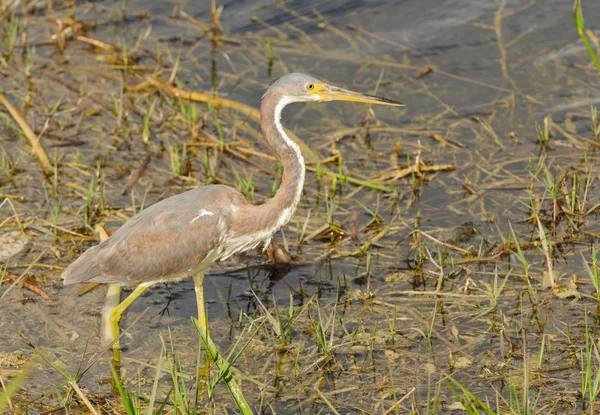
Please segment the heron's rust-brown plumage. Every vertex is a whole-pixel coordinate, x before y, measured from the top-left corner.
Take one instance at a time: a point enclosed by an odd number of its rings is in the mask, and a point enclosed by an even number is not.
[[[91,282],[130,284],[178,279],[188,276],[193,271],[202,271],[198,267],[208,256],[222,245],[234,220],[233,204],[237,206],[250,205],[240,193],[229,187],[221,185],[213,185],[196,189],[168,198],[149,207],[131,218],[106,241],[89,249],[63,273],[64,284]]]

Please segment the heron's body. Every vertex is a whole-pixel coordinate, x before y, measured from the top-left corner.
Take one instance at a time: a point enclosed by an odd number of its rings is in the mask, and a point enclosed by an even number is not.
[[[86,251],[64,274],[65,283],[93,282],[106,283],[136,284],[154,281],[176,280],[205,269],[204,264],[208,258],[223,259],[225,251],[225,242],[230,234],[236,231],[232,229],[239,206],[248,205],[243,196],[228,186],[212,185],[188,191],[156,203],[131,218],[107,240]],[[228,204],[231,200],[237,201],[236,208]]]
[[[237,252],[252,249],[263,243],[267,243],[274,232],[286,223],[291,215],[283,213],[274,219],[260,213],[265,207],[251,205],[237,190],[221,185],[212,185],[188,191],[158,202],[132,217],[107,240],[89,249],[64,272],[65,284],[87,282],[130,284],[150,283],[182,279],[203,271],[214,262],[225,259]],[[248,226],[248,215],[262,219],[259,227]]]
[[[127,308],[148,286],[158,282],[193,277],[196,291],[200,327],[207,337],[203,288],[204,272],[213,262],[225,259],[236,253],[248,250],[267,243],[275,232],[289,222],[300,200],[305,177],[304,161],[299,147],[285,133],[280,121],[282,109],[291,102],[341,100],[388,105],[404,105],[399,102],[340,89],[303,74],[288,74],[273,83],[261,100],[261,126],[266,143],[280,158],[283,168],[281,184],[274,197],[259,205],[252,205],[237,191],[227,186],[213,185],[192,190],[156,203],[131,218],[107,240],[88,250],[66,269],[62,276],[65,284],[85,282],[109,283],[103,318],[103,333],[104,341],[113,343],[113,359],[118,363],[120,356],[119,332],[121,316]],[[239,405],[245,405],[244,415],[253,413],[235,389],[239,390],[234,381],[226,376],[233,397]],[[119,285],[136,284],[137,288],[121,303]]]

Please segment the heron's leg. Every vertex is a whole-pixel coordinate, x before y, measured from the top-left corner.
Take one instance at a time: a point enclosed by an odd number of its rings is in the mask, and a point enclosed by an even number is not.
[[[241,389],[238,385],[233,376],[229,370],[229,362],[225,361],[220,355],[211,339],[208,329],[208,324],[204,298],[204,271],[193,277],[195,288],[198,311],[198,322],[203,333],[199,331],[201,336],[206,344],[207,358],[207,362],[212,359],[221,373],[223,381],[226,383],[232,397],[241,411],[243,415],[252,415],[253,413],[250,407],[245,399]]]
[[[198,316],[198,321],[208,335],[208,325],[206,309],[204,299],[204,272],[201,272],[193,276],[194,285],[196,297]],[[206,365],[208,369],[210,362],[210,358],[208,352],[206,355]],[[202,344],[202,340],[199,339],[199,349]],[[210,390],[207,390],[209,397],[210,399]]]
[[[104,346],[111,344],[113,340],[113,334],[111,324],[111,312],[120,304],[121,288],[118,284],[108,284],[104,305],[102,312],[101,329],[101,344]]]
[[[110,323],[113,345],[113,360],[117,366],[120,362],[120,349],[121,347],[119,338],[120,334],[120,321],[123,313],[132,303],[136,299],[149,287],[145,285],[138,285],[132,293],[116,307],[110,312]]]
[[[207,316],[206,311],[204,299],[204,272],[201,272],[193,276],[193,281],[194,281],[196,297],[198,313],[198,321],[205,329],[208,332]]]

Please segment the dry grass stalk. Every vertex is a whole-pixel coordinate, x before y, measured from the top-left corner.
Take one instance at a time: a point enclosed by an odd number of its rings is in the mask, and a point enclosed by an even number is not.
[[[35,285],[27,281],[23,280],[21,284],[22,284],[22,286],[35,293],[39,295],[46,300],[51,300],[51,299],[42,289]],[[3,276],[13,282],[16,281],[19,277],[11,273],[7,272]]]
[[[39,137],[37,137],[27,122],[20,113],[6,98],[4,94],[0,93],[0,102],[4,105],[15,121],[19,126],[31,144],[33,153],[39,160],[46,175],[51,175],[53,172],[53,167],[44,148],[39,142]]]
[[[82,391],[79,387],[76,382],[69,382],[69,385],[72,387],[83,402],[90,412],[90,413],[94,415],[98,415],[97,411],[95,409],[92,405],[88,398],[84,395]]]

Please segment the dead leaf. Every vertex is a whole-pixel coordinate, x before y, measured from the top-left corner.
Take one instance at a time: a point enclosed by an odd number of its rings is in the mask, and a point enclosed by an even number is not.
[[[4,262],[22,250],[26,245],[29,239],[29,238],[20,231],[16,230],[2,234],[0,234],[0,262]]]
[[[552,280],[552,276],[547,272],[549,271],[544,271],[542,274],[542,289],[549,289],[553,287],[554,285]]]
[[[393,362],[399,359],[400,358],[400,354],[392,350],[386,350],[388,349],[384,350],[384,353],[387,359],[391,362]]]
[[[466,357],[459,357],[455,360],[454,367],[457,369],[463,369],[468,367],[472,365],[473,362],[471,360]]]
[[[435,365],[431,363],[425,363],[424,366],[425,370],[429,373],[431,374],[435,373],[437,369]]]
[[[387,283],[398,281],[400,279],[398,273],[391,273],[393,274],[389,274],[384,277],[384,281]]]
[[[451,327],[451,331],[454,337],[454,338],[458,340],[459,332],[457,328],[455,327],[457,326],[452,325]]]
[[[581,295],[577,289],[576,280],[576,275],[572,274],[571,279],[564,284],[560,284],[556,286],[554,290],[554,294],[560,299],[573,298],[580,299]]]
[[[445,408],[451,411],[457,410],[460,411],[465,411],[465,409],[462,403],[458,402],[453,402],[452,404],[445,406]]]

